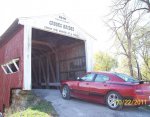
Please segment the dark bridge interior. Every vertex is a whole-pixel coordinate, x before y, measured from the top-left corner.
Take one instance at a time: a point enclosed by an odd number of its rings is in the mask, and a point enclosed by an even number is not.
[[[48,88],[52,86],[58,86],[60,81],[63,80],[74,80],[79,76],[85,73],[86,69],[86,65],[85,48],[85,42],[81,40],[61,35],[44,31],[36,29],[33,29],[32,32],[32,84],[33,88]]]

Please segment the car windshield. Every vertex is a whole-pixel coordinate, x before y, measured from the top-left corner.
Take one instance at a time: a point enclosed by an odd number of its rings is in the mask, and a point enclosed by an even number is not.
[[[127,74],[115,73],[115,75],[116,75],[127,82],[131,82],[135,83],[139,82],[139,81],[131,76],[125,75]]]

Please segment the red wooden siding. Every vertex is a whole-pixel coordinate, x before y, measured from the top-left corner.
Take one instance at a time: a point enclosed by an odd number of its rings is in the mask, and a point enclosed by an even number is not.
[[[0,66],[0,110],[1,112],[4,104],[7,108],[9,106],[10,102],[10,95],[11,89],[18,88],[22,88],[23,78],[23,39],[24,31],[23,26],[18,32],[11,37],[8,42],[3,44],[4,45],[0,47],[0,64],[1,66],[2,65],[12,60],[12,59],[19,58],[19,71],[15,73],[9,74],[5,74],[3,70]]]

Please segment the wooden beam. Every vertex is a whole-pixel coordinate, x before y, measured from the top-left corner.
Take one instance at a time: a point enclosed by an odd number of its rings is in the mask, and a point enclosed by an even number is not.
[[[60,68],[59,63],[59,58],[57,53],[57,51],[55,55],[56,59],[56,74],[57,82],[60,82],[60,69],[59,66]]]
[[[50,74],[49,61],[49,56],[47,54],[46,61],[47,73],[47,85],[50,81]]]
[[[49,56],[48,60],[49,58],[49,63],[52,75],[53,81],[54,82],[56,82],[55,72],[53,67],[51,58]]]
[[[38,85],[38,78],[37,73],[35,67],[36,69],[35,64],[33,61],[32,64],[33,76],[32,80],[36,80],[35,81],[31,81],[35,84],[36,84],[37,87]]]
[[[56,59],[56,75],[57,81],[60,81],[60,77],[59,66],[59,60],[58,53],[53,47],[55,46],[54,43],[50,43],[42,41],[32,40],[32,43],[35,44],[43,45],[49,47],[55,55]]]
[[[49,55],[50,56],[54,53],[50,52],[48,52],[40,55],[36,55],[31,59],[35,59],[33,60],[38,59],[39,59],[40,56],[41,58],[46,56]]]
[[[37,50],[47,51],[47,49],[43,48],[35,47],[37,46],[32,46],[32,49]]]
[[[52,47],[50,43],[42,41],[32,40],[32,43],[35,44],[43,45],[49,47],[55,54],[56,52],[56,50]]]
[[[39,78],[39,82],[40,84],[42,80],[41,79],[41,65],[39,60],[38,63],[38,68],[39,76],[38,74]]]
[[[58,52],[63,51],[69,50],[70,49],[84,44],[84,41],[82,42],[78,42],[71,44],[63,46],[61,46],[58,48],[57,49]],[[84,46],[85,46],[86,45],[84,45]]]
[[[48,86],[53,86],[60,87],[62,85],[58,82],[54,83],[49,83]],[[41,86],[46,86],[46,83],[41,83]]]
[[[43,77],[46,83],[47,83],[45,70],[44,67],[44,65],[41,59],[39,59],[39,61],[41,65],[41,69],[43,73]],[[47,85],[46,86],[48,89]]]

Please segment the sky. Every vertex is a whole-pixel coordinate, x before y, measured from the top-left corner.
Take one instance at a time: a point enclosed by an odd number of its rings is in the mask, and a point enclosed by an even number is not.
[[[4,31],[8,28],[15,19],[19,17],[27,17],[34,16],[60,14],[58,13],[63,13],[67,16],[74,22],[80,26],[80,27],[93,36],[99,41],[95,45],[95,50],[98,51],[107,51],[107,52],[111,49],[112,41],[110,37],[110,33],[108,29],[105,25],[103,21],[106,15],[110,12],[111,0],[106,0],[102,1],[98,0],[0,0],[0,35],[2,35]]]

